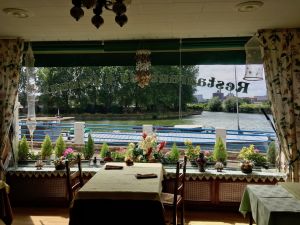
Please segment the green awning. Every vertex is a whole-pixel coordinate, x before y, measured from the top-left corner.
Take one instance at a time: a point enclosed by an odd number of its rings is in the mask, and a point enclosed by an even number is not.
[[[122,66],[135,65],[135,52],[139,49],[149,49],[151,52],[151,59],[152,65],[180,65],[180,51],[181,55],[182,65],[237,64],[245,64],[245,53],[244,46],[250,37],[235,37],[233,38],[212,38],[190,39],[182,39],[181,44],[179,39],[159,40],[145,40],[111,41],[77,41],[31,42],[35,57],[35,63],[36,67],[67,66]]]

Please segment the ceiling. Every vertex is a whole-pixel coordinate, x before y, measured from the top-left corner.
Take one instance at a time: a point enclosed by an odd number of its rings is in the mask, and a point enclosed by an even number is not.
[[[84,8],[85,15],[78,21],[71,17],[70,10],[73,6],[71,0],[0,0],[0,38],[9,38],[20,37],[28,41],[33,42],[33,49],[37,51],[36,54],[54,54],[49,47],[46,53],[41,50],[38,53],[38,47],[34,47],[41,44],[52,46],[47,43],[61,43],[60,47],[53,50],[58,54],[66,53],[65,43],[73,42],[74,47],[78,43],[93,43],[97,42],[97,46],[105,46],[107,42],[115,43],[126,40],[136,41],[134,52],[137,47],[143,47],[144,40],[181,40],[188,42],[195,39],[200,40],[203,38],[219,38],[220,41],[225,37],[251,37],[258,29],[271,28],[289,28],[300,27],[300,0],[260,0],[264,3],[262,7],[252,12],[239,12],[236,5],[246,1],[240,0],[126,0],[130,3],[127,8],[128,23],[121,27],[114,22],[114,13],[107,10],[103,11],[104,24],[97,30],[91,22],[92,10],[88,10]],[[16,18],[3,12],[3,8],[18,8],[26,10],[29,14],[29,18]],[[101,49],[95,54],[105,51]],[[160,46],[164,47],[164,41]],[[186,49],[182,48],[185,51],[192,51]],[[226,49],[229,50],[239,50],[237,49]],[[201,51],[208,50],[202,48]],[[159,48],[154,50],[159,52]]]

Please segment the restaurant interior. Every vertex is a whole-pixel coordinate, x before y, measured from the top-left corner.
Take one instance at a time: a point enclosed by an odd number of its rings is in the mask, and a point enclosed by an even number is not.
[[[28,225],[43,224],[163,224],[187,224],[191,225],[206,224],[297,224],[300,218],[300,83],[300,0],[259,0],[255,1],[239,0],[110,0],[0,0],[0,224]],[[72,161],[73,167],[58,171],[53,168],[38,170],[32,170],[11,165],[17,148],[14,135],[20,73],[21,66],[34,67],[116,66],[136,66],[136,52],[151,53],[151,65],[246,65],[245,79],[253,80],[260,79],[256,65],[261,65],[264,70],[266,85],[280,151],[277,160],[277,173],[271,174],[267,172],[246,174],[239,172],[207,172],[189,168],[186,157],[182,157],[172,168],[158,163],[145,163],[109,162],[99,168],[86,168],[81,159]],[[32,48],[34,59],[31,65],[25,65],[27,51]],[[76,177],[80,177],[75,184],[70,182]]]

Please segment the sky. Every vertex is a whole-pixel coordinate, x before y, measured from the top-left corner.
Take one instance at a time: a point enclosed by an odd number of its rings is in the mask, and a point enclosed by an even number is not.
[[[235,84],[235,66],[236,68],[236,72],[237,82],[245,82],[249,83],[247,93],[238,92],[238,97],[245,97],[262,96],[266,96],[266,88],[265,79],[258,81],[247,81],[243,80],[245,72],[245,65],[199,65],[199,71],[197,80],[200,78],[205,78],[207,82],[207,80],[212,77],[215,77],[216,81],[224,81],[226,85],[226,83],[230,82]],[[197,90],[194,95],[202,94],[204,99],[208,99],[212,98],[212,93],[216,93],[218,89],[214,86],[214,87],[201,86],[197,86]],[[230,92],[222,88],[221,92],[223,92],[225,97]],[[235,90],[231,93],[235,94]]]

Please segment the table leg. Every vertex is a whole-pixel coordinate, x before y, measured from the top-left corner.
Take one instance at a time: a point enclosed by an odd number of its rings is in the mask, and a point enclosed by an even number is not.
[[[253,225],[253,221],[252,214],[250,211],[249,216],[249,225]]]

